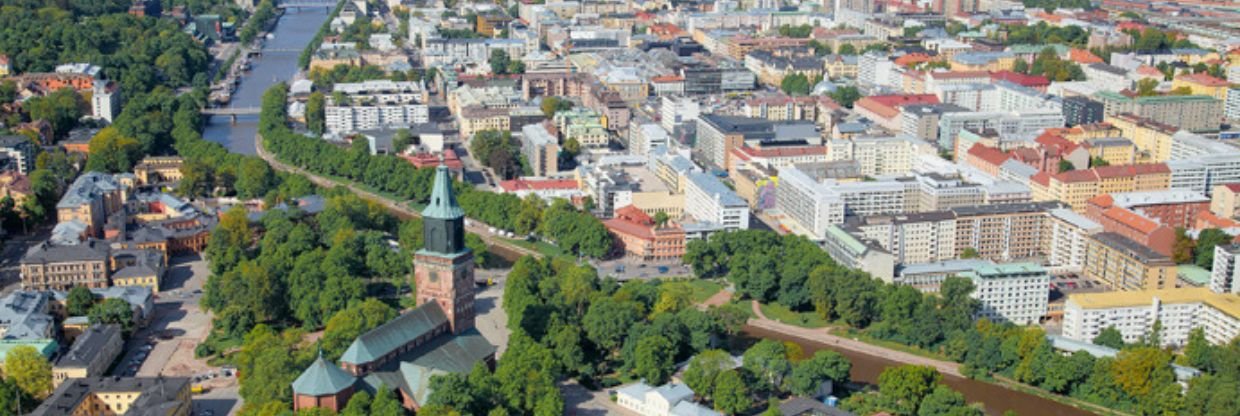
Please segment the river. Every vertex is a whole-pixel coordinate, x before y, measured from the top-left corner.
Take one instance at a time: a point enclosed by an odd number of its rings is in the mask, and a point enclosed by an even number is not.
[[[944,375],[944,383],[962,393],[970,403],[983,402],[987,415],[998,416],[1009,409],[1021,416],[1092,416],[1092,413],[1044,398],[994,385],[969,379]],[[743,331],[746,337],[791,341],[801,346],[807,356],[820,349],[832,349],[847,357],[852,363],[850,376],[853,381],[876,385],[879,374],[886,368],[901,365],[897,362],[881,357],[861,353],[850,350],[835,349],[827,345],[747,325]]]
[[[328,7],[286,9],[274,31],[274,38],[266,41],[263,55],[252,60],[250,73],[245,76],[232,97],[229,107],[260,107],[262,95],[267,88],[276,82],[289,80],[299,71],[298,62],[300,53],[313,38],[331,11]],[[213,116],[208,119],[203,135],[206,139],[222,144],[231,152],[252,155],[256,153],[254,140],[257,132],[258,116],[254,115],[238,116],[234,124],[229,116]],[[281,49],[290,51],[265,52],[270,49]]]

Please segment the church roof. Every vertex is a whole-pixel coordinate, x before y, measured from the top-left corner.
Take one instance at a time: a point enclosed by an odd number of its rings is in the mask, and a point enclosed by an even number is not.
[[[443,336],[405,355],[413,359],[409,361],[400,360],[399,371],[403,379],[405,391],[419,404],[425,404],[430,392],[430,379],[432,375],[448,373],[469,373],[476,362],[481,362],[495,353],[495,348],[475,329],[471,328],[455,336]]]
[[[320,355],[292,384],[293,392],[300,395],[317,396],[332,395],[340,392],[353,385],[355,381],[354,377],[327,361]]]
[[[444,219],[451,219],[464,217],[464,211],[458,204],[453,190],[452,183],[447,166],[441,164],[436,171],[432,192],[428,206],[421,212],[424,217]]]
[[[447,322],[447,317],[437,302],[428,302],[414,309],[359,336],[349,347],[341,357],[340,361],[355,364],[362,364],[372,362],[394,350],[432,331]]]

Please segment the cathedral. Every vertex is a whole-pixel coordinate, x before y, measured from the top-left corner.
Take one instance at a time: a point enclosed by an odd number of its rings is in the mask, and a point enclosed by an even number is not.
[[[414,257],[417,307],[361,335],[354,340],[335,366],[320,356],[292,383],[294,410],[320,407],[339,412],[355,392],[362,390],[373,394],[381,388],[397,390],[404,407],[417,411],[430,395],[430,378],[437,374],[469,372],[477,361],[494,365],[496,349],[475,329],[474,256],[465,245],[464,212],[456,200],[447,168],[441,165],[437,169],[429,205],[422,211],[425,247],[417,251]]]

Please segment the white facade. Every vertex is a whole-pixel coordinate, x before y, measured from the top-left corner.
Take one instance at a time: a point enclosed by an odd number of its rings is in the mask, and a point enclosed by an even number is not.
[[[119,112],[120,107],[119,98],[119,90],[113,91],[109,89],[109,82],[97,80],[94,85],[91,98],[92,117],[98,120],[104,120],[111,123],[115,117]]]
[[[683,184],[685,192],[685,212],[699,221],[718,224],[727,229],[733,230],[748,229],[749,223],[749,208],[747,202],[726,186],[717,178],[707,173],[691,172],[684,176],[686,180]]]
[[[902,175],[913,171],[919,154],[935,154],[935,150],[929,145],[910,136],[901,135],[892,137],[859,137],[849,140],[827,140],[827,161],[850,160],[856,160],[860,167],[860,173],[868,176],[891,175]]]
[[[325,108],[325,122],[327,131],[334,133],[347,133],[385,128],[396,128],[407,127],[413,124],[429,123],[429,111],[427,106],[423,104],[408,104],[406,105],[374,106],[340,106],[330,105]]]
[[[858,83],[862,85],[879,86],[894,86],[890,81],[891,75],[895,68],[895,65],[886,54],[871,52],[860,56],[858,62]]]
[[[960,276],[971,278],[976,288],[971,295],[982,304],[977,315],[999,322],[1007,321],[1019,325],[1035,324],[1046,314],[1049,295],[1049,285],[1050,277],[1046,270],[1034,263],[1013,263],[984,266],[960,274]]]
[[[894,216],[880,222],[872,222],[859,227],[863,237],[873,241],[893,255],[897,264],[920,263],[931,263],[955,258],[956,234],[956,222],[952,215],[939,212],[932,213]]]
[[[1164,346],[1185,346],[1190,330],[1202,327],[1208,341],[1214,344],[1226,343],[1240,335],[1240,317],[1236,305],[1240,300],[1233,294],[1218,294],[1204,288],[1189,288],[1142,291],[1138,292],[1111,292],[1071,295],[1064,306],[1063,336],[1079,341],[1090,342],[1105,328],[1114,327],[1121,333],[1126,344],[1136,342],[1148,336],[1156,321],[1162,325],[1160,337]]]
[[[827,228],[833,224],[838,224],[843,222],[845,214],[845,207],[844,202],[839,195],[831,191],[795,167],[788,167],[779,170],[780,185],[776,189],[776,206],[786,215],[790,217],[811,234],[809,237],[816,239],[824,238]]]
[[[1218,154],[1206,156],[1201,156],[1180,160],[1173,159],[1166,162],[1171,172],[1170,189],[1185,189],[1209,196],[1215,185],[1240,182],[1240,154],[1234,153],[1230,154]]]
[[[1103,226],[1069,209],[1060,208],[1050,211],[1051,219],[1051,227],[1048,251],[1047,266],[1058,272],[1081,272],[1085,258],[1088,236],[1103,231]]]
[[[627,146],[630,154],[637,155],[647,155],[651,149],[661,146],[667,146],[669,137],[667,131],[663,129],[660,125],[651,123],[647,123],[636,126],[631,126],[629,130],[629,138]]]
[[[1240,88],[1232,87],[1227,90],[1225,104],[1224,117],[1230,120],[1240,120]],[[1234,68],[1240,69],[1240,65]]]
[[[1211,274],[1210,289],[1216,293],[1221,293],[1240,294],[1240,268],[1237,267],[1237,255],[1240,254],[1240,246],[1230,245],[1226,246],[1218,244],[1215,248],[1214,261]]]
[[[976,129],[994,129],[1001,135],[1026,135],[1036,133],[1048,128],[1063,127],[1065,122],[1062,112],[1056,110],[1042,109],[1035,109],[1026,111],[1006,112],[956,112],[943,114],[940,118],[938,144],[941,149],[953,149],[955,140],[961,131],[967,128]]]
[[[894,180],[867,182],[838,183],[832,180],[828,180],[823,184],[828,190],[837,194],[844,202],[845,216],[864,216],[902,214],[918,206],[919,184],[915,181],[898,181]]]
[[[670,97],[666,96],[661,98],[661,124],[664,129],[669,132],[675,132],[675,127],[689,123],[694,123],[700,114],[700,106],[694,99],[687,97]]]
[[[616,389],[616,404],[641,416],[721,416],[720,414],[693,402],[694,392],[684,384],[672,383],[657,387],[653,387],[641,382]]]

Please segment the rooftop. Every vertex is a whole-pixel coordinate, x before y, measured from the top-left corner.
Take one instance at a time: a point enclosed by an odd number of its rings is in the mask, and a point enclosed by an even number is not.
[[[1134,257],[1143,263],[1148,264],[1154,264],[1164,266],[1172,266],[1176,264],[1167,256],[1157,252],[1146,246],[1114,232],[1095,233],[1091,238],[1115,250],[1120,251],[1129,256]]]
[[[86,367],[96,360],[97,356],[102,353],[109,339],[115,338],[120,339],[121,326],[113,324],[93,325],[88,328],[76,339],[68,352],[63,355],[56,361],[55,366],[59,368],[75,367]]]
[[[1235,319],[1240,319],[1240,295],[1216,293],[1207,288],[1179,288],[1177,289],[1163,289],[1136,291],[1120,291],[1073,294],[1069,296],[1068,301],[1077,305],[1084,309],[1102,309],[1132,307],[1149,307],[1155,299],[1164,304],[1177,304],[1200,303],[1206,304],[1225,313]]]
[[[95,377],[69,380],[63,383],[33,412],[31,416],[48,416],[73,414],[75,409],[90,397],[102,393],[123,393],[130,395],[136,392],[139,396],[128,404],[125,415],[141,416],[163,414],[171,414],[174,410],[188,405],[181,400],[189,398],[187,392],[192,381],[188,378],[162,377]]]

